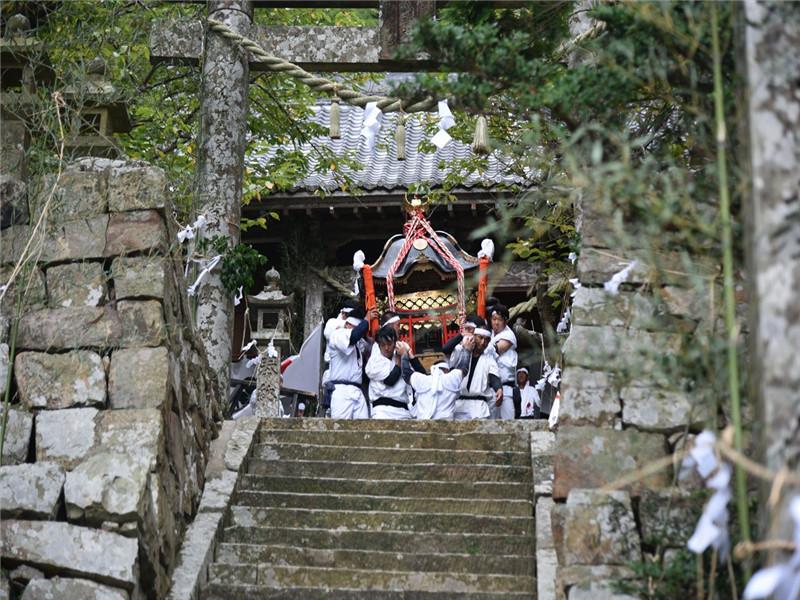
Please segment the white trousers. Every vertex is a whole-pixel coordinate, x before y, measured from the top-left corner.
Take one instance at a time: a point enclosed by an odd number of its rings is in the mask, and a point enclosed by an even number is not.
[[[337,384],[334,389],[331,398],[331,418],[336,419],[369,419],[369,413],[366,401],[360,388],[350,385]]]
[[[373,406],[371,419],[402,420],[412,419],[412,415],[408,410],[397,407],[389,406]]]
[[[417,399],[418,414],[416,418],[422,419],[439,420],[451,420],[454,418],[455,402],[452,398],[452,394],[447,393],[447,397],[443,397],[446,393],[443,392],[436,396],[430,393],[420,394]]]
[[[513,387],[507,385],[503,385],[503,400],[501,405],[499,408],[499,419],[512,420],[515,418],[515,414],[513,398]]]
[[[457,400],[455,404],[455,408],[453,416],[453,420],[461,420],[484,419],[490,417],[490,410],[487,402],[479,400]]]

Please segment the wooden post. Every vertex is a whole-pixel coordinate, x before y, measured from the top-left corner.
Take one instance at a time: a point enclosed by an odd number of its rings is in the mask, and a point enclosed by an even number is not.
[[[246,54],[235,45],[212,32],[207,32],[204,48],[201,95],[200,132],[196,178],[196,197],[199,205],[198,210],[207,216],[206,237],[222,236],[233,246],[239,242],[243,170],[247,128],[249,66]],[[227,398],[232,345],[231,339],[234,309],[233,296],[223,287],[219,269],[214,269],[201,287],[198,295],[197,326],[208,356],[210,366],[218,376],[220,398]],[[208,0],[208,16],[227,25],[237,32],[247,34],[252,20],[252,5],[250,0]]]
[[[488,268],[490,260],[487,256],[481,256],[479,263],[479,279],[477,295],[477,314],[485,319],[486,317],[486,300],[488,288]]]

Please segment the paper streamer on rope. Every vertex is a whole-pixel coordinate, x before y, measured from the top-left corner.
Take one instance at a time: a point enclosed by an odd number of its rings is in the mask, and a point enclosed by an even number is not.
[[[537,381],[534,387],[536,391],[543,391],[547,383],[547,379],[553,370],[547,361],[545,361],[541,377]]]
[[[243,298],[243,286],[240,286],[237,291],[234,297],[234,305],[237,306],[240,304]]]
[[[604,283],[604,287],[605,291],[612,295],[617,295],[619,292],[619,288],[622,283],[626,281],[630,273],[637,264],[637,260],[632,260],[625,268],[614,274],[610,280]]]
[[[248,368],[259,365],[262,361],[262,355],[260,354],[255,357],[247,361],[246,366]]]
[[[561,379],[561,370],[559,366],[556,366],[547,377],[547,383],[554,387],[558,387],[560,383]]]
[[[573,291],[570,296],[574,299],[576,297],[578,289],[582,287],[580,282],[578,278],[574,278],[570,278],[569,281],[572,285],[573,287]]]
[[[201,234],[203,228],[207,222],[205,215],[199,215],[196,219],[194,223],[185,227],[178,232],[177,235],[178,242],[182,244],[187,240],[193,239]]]
[[[249,343],[241,348],[240,355],[244,355],[247,352],[257,344],[257,340],[251,340]]]
[[[431,143],[432,143],[439,149],[443,149],[448,144],[452,141],[452,137],[444,130],[440,129],[431,139]]]
[[[788,560],[784,563],[766,567],[756,572],[746,585],[743,596],[744,600],[760,600],[771,597],[775,600],[793,600],[800,597],[800,496],[794,496],[789,503],[789,513],[794,525],[793,541],[795,545],[795,550]]]
[[[709,431],[704,431],[695,438],[694,446],[682,462],[679,478],[684,477],[694,469],[706,480],[706,486],[715,492],[706,504],[693,534],[687,543],[688,550],[700,555],[710,546],[714,547],[719,553],[720,560],[724,560],[730,548],[730,542],[727,526],[729,516],[727,506],[732,496],[730,488],[732,469],[728,463],[718,462],[714,447],[716,440],[715,434]]]
[[[177,234],[177,238],[179,243],[181,244],[185,241],[194,238],[195,236],[192,226],[187,226],[180,230]]]
[[[571,317],[571,312],[568,307],[563,314],[556,328],[556,333],[566,333],[568,330]]]
[[[557,392],[551,407],[548,419],[548,426],[550,430],[555,429],[558,424],[559,415],[560,411],[560,401],[561,399],[560,392]]]
[[[371,102],[366,105],[365,109],[364,118],[361,131],[360,136],[366,140],[368,151],[372,152],[378,134],[380,130],[381,122],[383,114],[381,110],[377,107],[377,102]]]
[[[199,274],[196,280],[187,290],[189,296],[194,296],[203,279],[217,266],[222,259],[222,255],[218,255],[207,261],[205,268],[199,273]]]
[[[447,99],[438,101],[438,111],[439,121],[438,126],[439,130],[433,137],[431,141],[437,148],[441,149],[443,148],[452,141],[452,137],[446,131],[455,124],[455,120],[449,108]]]
[[[276,348],[275,347],[272,339],[270,339],[270,341],[266,350],[266,353],[269,358],[271,358],[275,359],[279,356]]]

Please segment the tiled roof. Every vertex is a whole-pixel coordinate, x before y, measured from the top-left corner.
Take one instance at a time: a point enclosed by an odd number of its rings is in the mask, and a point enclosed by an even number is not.
[[[431,130],[429,123],[435,123],[435,115],[417,114],[409,115],[406,122],[405,160],[398,161],[395,137],[397,113],[383,114],[381,127],[374,149],[370,152],[364,139],[360,135],[365,110],[342,103],[340,120],[341,138],[333,141],[329,136],[318,136],[302,145],[302,149],[309,157],[311,165],[310,173],[291,192],[312,192],[321,188],[327,191],[336,191],[340,186],[330,169],[317,170],[319,155],[313,151],[313,147],[326,147],[339,157],[348,152],[354,153],[362,168],[355,172],[343,165],[336,166],[354,179],[357,186],[368,191],[382,190],[387,191],[406,189],[413,184],[423,183],[433,186],[441,185],[448,171],[448,166],[459,160],[473,156],[470,146],[454,139],[445,147],[432,153],[418,152],[418,145],[423,140],[430,140],[435,130]],[[498,186],[524,183],[520,178],[505,173],[505,167],[495,153],[488,157],[488,167],[485,172],[470,174],[463,183],[463,187],[490,189]],[[317,104],[312,121],[327,128],[329,123],[330,104]],[[267,153],[255,157],[256,162],[264,166],[278,149],[272,149]]]

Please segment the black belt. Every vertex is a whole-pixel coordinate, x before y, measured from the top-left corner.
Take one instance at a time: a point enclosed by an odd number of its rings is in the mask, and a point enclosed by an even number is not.
[[[478,395],[461,395],[460,397],[459,395],[459,400],[468,400],[481,401],[488,402],[488,400],[486,396]]]
[[[333,381],[329,381],[326,383],[333,385],[348,385],[356,387],[361,388],[361,384],[359,383],[343,380],[331,380]]]
[[[389,398],[384,397],[380,397],[372,402],[372,407],[383,406],[390,406],[403,409],[408,410],[408,406],[407,403],[397,400]]]

